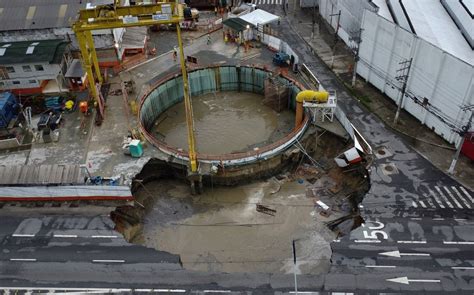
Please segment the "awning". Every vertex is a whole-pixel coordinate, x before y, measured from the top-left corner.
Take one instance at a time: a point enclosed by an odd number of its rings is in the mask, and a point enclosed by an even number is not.
[[[240,18],[229,18],[223,21],[223,25],[229,27],[233,30],[239,32],[246,30],[247,28],[251,28],[255,26],[252,24]]]
[[[261,25],[265,25],[279,20],[279,16],[275,15],[263,10],[259,9],[256,10],[250,13],[244,15],[240,17],[239,18],[255,26]]]
[[[74,59],[69,66],[65,75],[66,78],[81,78],[84,76],[85,76],[80,60],[76,59]]]
[[[69,92],[69,89],[66,87],[68,86],[61,85],[61,88],[59,88],[59,86],[56,80],[49,80],[47,84],[45,86],[42,91],[43,94],[54,94],[64,92]]]

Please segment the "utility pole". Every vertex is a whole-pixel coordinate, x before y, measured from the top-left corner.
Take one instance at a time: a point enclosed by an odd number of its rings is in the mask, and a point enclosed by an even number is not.
[[[402,73],[394,79],[398,80],[398,81],[403,83],[401,93],[401,97],[398,104],[397,109],[393,123],[396,124],[398,123],[399,113],[400,115],[401,107],[402,107],[406,89],[408,79],[411,65],[412,63],[413,58],[408,59],[410,60],[406,60],[398,63],[402,67],[396,71]]]
[[[295,239],[294,241],[293,239],[292,244],[294,267],[294,277],[295,293],[297,295],[298,293],[297,283],[296,268],[296,254]]]
[[[312,29],[311,40],[313,40],[315,32],[315,28],[316,18],[315,14],[316,6],[316,0],[313,0],[313,4],[312,19]]]
[[[329,15],[330,17],[338,15],[337,22],[337,23],[335,32],[333,48],[332,53],[331,68],[332,70],[335,56],[335,51],[338,38],[338,31],[340,26],[340,22],[341,10],[338,10],[340,11],[336,14],[331,14]]]
[[[455,167],[461,151],[462,147],[464,143],[466,133],[470,130],[474,114],[474,112],[472,109],[474,109],[474,106],[470,106],[466,108],[463,110],[471,109],[471,116],[470,117],[468,123],[461,128],[461,132],[458,134],[461,136],[461,140],[458,146],[450,166],[447,172],[452,175],[454,172]]]
[[[353,88],[355,86],[357,71],[357,66],[359,58],[359,53],[360,43],[362,42],[361,37],[361,35],[363,30],[361,27],[356,33],[356,35],[355,36],[350,38],[350,40],[354,42],[355,44],[352,48],[352,49],[354,56],[354,62],[352,79],[352,83],[351,84]]]

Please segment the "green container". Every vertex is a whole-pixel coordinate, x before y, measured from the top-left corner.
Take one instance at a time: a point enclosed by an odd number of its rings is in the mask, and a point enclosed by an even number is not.
[[[132,157],[140,158],[143,154],[143,147],[140,141],[138,140],[132,140],[130,144],[129,145],[129,150]]]

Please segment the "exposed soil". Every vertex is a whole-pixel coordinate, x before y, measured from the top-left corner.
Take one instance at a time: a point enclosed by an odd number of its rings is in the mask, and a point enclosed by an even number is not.
[[[317,274],[326,272],[330,264],[331,250],[329,243],[342,232],[350,230],[355,222],[345,223],[345,228],[336,228],[334,232],[328,228],[328,224],[338,224],[337,220],[346,219],[353,220],[352,216],[357,214],[354,196],[363,195],[368,188],[365,178],[355,169],[345,172],[336,166],[332,158],[347,148],[343,141],[325,132],[317,141],[311,141],[306,144],[306,149],[319,164],[314,165],[307,159],[301,159],[289,173],[284,173],[263,181],[232,187],[207,187],[202,195],[195,196],[191,195],[187,184],[175,179],[163,179],[145,184],[135,192],[136,200],[146,208],[126,207],[118,208],[114,214],[118,229],[131,242],[180,255],[184,268],[201,271],[239,272],[289,273],[293,272],[292,240],[296,240],[298,271],[305,274]],[[330,209],[325,212],[315,201],[323,201]]]

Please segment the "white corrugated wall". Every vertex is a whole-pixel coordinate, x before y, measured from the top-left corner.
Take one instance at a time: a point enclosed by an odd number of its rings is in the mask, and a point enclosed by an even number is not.
[[[397,71],[401,66],[399,62],[412,58],[413,60],[407,84],[407,95],[404,99],[403,108],[450,143],[456,143],[460,138],[457,133],[453,131],[453,127],[460,127],[466,124],[470,114],[469,112],[461,110],[462,106],[474,105],[474,67],[396,25],[372,12],[366,10],[362,22],[362,42],[360,46],[360,59],[357,70],[358,74],[379,89],[396,102],[400,99],[400,90],[401,84],[394,78],[398,75]],[[429,106],[422,106],[416,102],[416,98],[420,102],[427,98]]]

